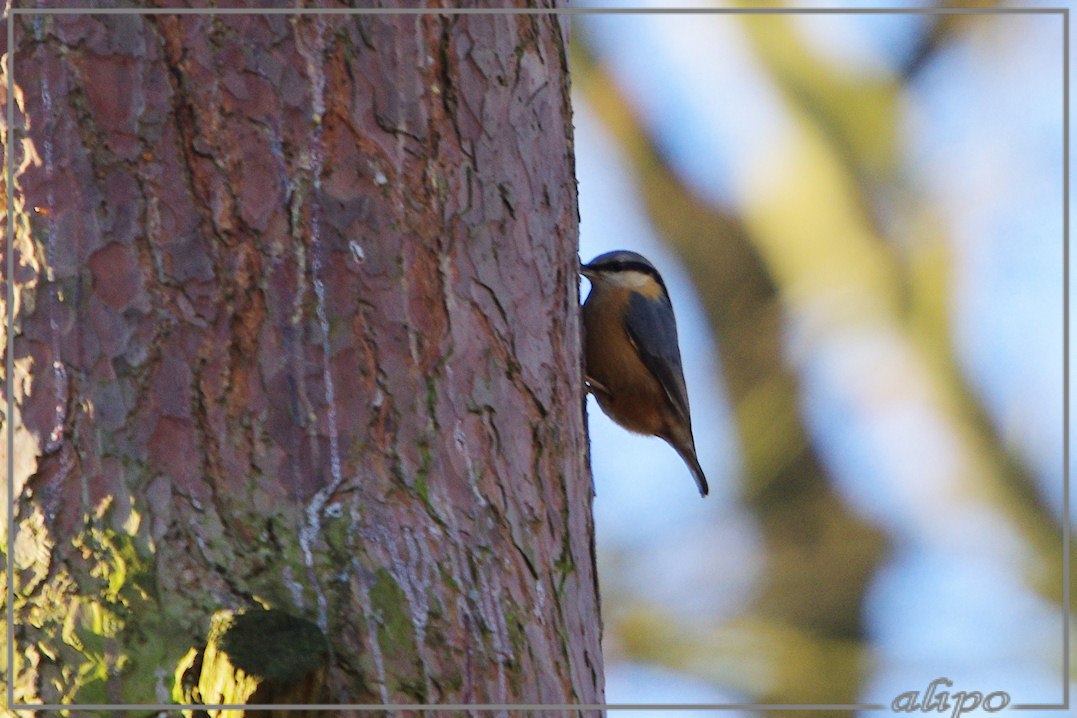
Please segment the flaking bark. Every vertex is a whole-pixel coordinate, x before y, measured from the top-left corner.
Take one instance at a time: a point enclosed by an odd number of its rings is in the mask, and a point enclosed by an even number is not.
[[[313,620],[329,639],[328,701],[365,703],[600,703],[602,676],[577,322],[576,206],[564,19],[554,16],[17,16],[15,25],[16,127],[4,129],[5,146],[15,152],[16,292],[15,369],[15,461],[16,701],[142,703],[169,700],[175,668],[190,646],[202,646],[213,613],[267,605]]]

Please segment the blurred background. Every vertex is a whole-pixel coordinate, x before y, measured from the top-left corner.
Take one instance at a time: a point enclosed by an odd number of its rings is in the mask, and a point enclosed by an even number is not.
[[[574,16],[572,58],[583,261],[615,247],[641,251],[664,272],[677,315],[699,454],[713,493],[701,501],[684,464],[662,440],[632,435],[613,425],[589,399],[608,703],[684,703],[883,704],[945,676],[956,691],[1008,692],[1012,706],[1063,702],[1063,665],[1063,16],[1055,14],[840,14],[599,14]],[[577,7],[645,7],[640,3],[579,1]],[[833,7],[834,3],[792,2],[790,8]]]

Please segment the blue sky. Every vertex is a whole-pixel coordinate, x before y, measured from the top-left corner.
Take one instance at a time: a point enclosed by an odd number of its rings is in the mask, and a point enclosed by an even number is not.
[[[976,457],[930,390],[931,379],[906,337],[886,326],[820,330],[819,317],[803,312],[788,316],[786,349],[804,387],[802,415],[834,481],[851,507],[885,530],[896,551],[871,582],[864,609],[876,667],[864,688],[864,702],[884,702],[944,674],[968,689],[1009,691],[1015,702],[1050,702],[1060,699],[1060,617],[1056,607],[1032,592],[1024,581],[1032,557],[1015,529],[975,482]],[[1044,499],[1058,515],[1062,509],[1062,118],[1060,17],[1014,16],[981,24],[964,42],[943,52],[909,87],[900,108],[901,190],[917,212],[941,226],[952,254],[951,335],[962,371],[1004,441],[1032,470]],[[677,314],[697,436],[719,437],[701,446],[701,458],[715,496],[701,503],[679,458],[660,440],[628,435],[589,404],[602,584],[669,608],[684,620],[719,623],[734,616],[750,598],[765,559],[752,518],[738,505],[739,460],[714,343],[687,277],[644,217],[634,178],[580,95],[576,95],[576,139],[581,208],[581,258],[615,248],[636,249],[652,259],[667,279]],[[758,183],[758,166],[782,163],[775,138],[792,131],[783,100],[755,59],[733,16],[601,16],[581,17],[579,25],[684,181],[710,201],[733,212]],[[914,15],[798,16],[796,26],[811,47],[853,73],[884,76],[906,57],[924,19]],[[608,701],[669,701],[678,692],[664,674],[613,662]],[[878,389],[880,373],[902,387],[900,397]]]

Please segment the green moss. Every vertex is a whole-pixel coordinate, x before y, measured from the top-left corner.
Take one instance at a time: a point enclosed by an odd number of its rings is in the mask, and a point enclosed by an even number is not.
[[[383,568],[377,570],[375,582],[370,593],[371,602],[378,622],[378,635],[379,643],[384,650],[392,651],[395,646],[402,646],[412,641],[413,635],[410,619],[404,615],[404,608],[407,604],[406,596],[388,571]]]
[[[413,624],[409,612],[409,603],[403,591],[386,569],[378,569],[375,582],[370,591],[370,598],[374,616],[377,622],[377,638],[383,657],[387,681],[391,692],[399,692],[415,698],[419,702],[425,702],[425,674],[418,652]]]
[[[427,478],[434,460],[434,455],[428,440],[426,437],[418,439],[417,447],[420,462],[414,480],[414,488],[425,504],[429,509],[429,488],[427,482]]]
[[[349,533],[351,528],[351,522],[350,517],[343,513],[339,517],[335,518],[323,515],[321,535],[333,555],[343,557],[349,556],[352,550],[350,543]]]
[[[527,651],[527,642],[522,618],[517,612],[516,607],[510,604],[505,607],[505,620],[508,631],[510,644],[512,648],[512,660],[513,664],[518,664],[520,656]]]
[[[436,376],[431,376],[426,379],[425,386],[425,403],[428,417],[435,429],[440,428],[437,419],[438,381]]]
[[[424,474],[420,474],[416,476],[415,487],[416,490],[423,502],[425,506],[429,507],[430,503],[429,498],[429,488]]]
[[[450,569],[445,563],[438,563],[438,570],[442,583],[451,590],[445,595],[457,594],[461,593],[461,588],[452,576]]]
[[[568,533],[566,532],[563,539],[561,552],[555,562],[554,566],[559,577],[557,583],[556,592],[559,597],[562,596],[565,582],[569,574],[575,570],[575,565],[572,556]]]
[[[122,701],[132,703],[155,701],[158,678],[156,668],[174,663],[187,647],[179,621],[165,613],[157,599],[152,558],[149,548],[136,536],[91,524],[72,541],[82,551],[89,565],[88,574],[101,582],[95,591],[88,587],[76,610],[71,610],[63,621],[59,639],[78,655],[76,673],[68,699],[78,703],[115,702],[114,686],[120,686]],[[107,518],[100,524],[109,525]]]

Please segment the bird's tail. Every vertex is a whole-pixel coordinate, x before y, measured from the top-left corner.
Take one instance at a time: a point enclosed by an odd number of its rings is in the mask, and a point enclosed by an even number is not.
[[[694,447],[690,445],[683,447],[671,444],[687,465],[691,472],[702,497],[706,497],[709,493],[709,489],[707,481],[703,471],[698,461]]]

